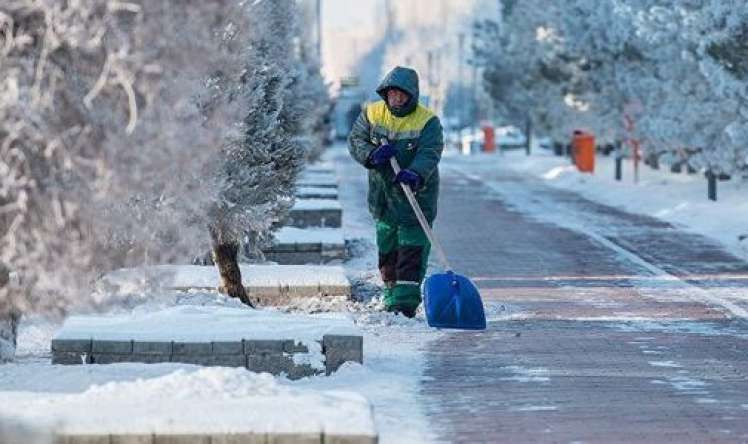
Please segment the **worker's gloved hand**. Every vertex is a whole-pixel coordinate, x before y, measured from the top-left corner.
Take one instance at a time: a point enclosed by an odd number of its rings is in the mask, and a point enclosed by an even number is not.
[[[385,144],[380,146],[373,150],[369,157],[369,164],[376,166],[380,166],[386,164],[389,160],[392,157],[398,152],[394,145],[390,144]]]
[[[417,191],[423,184],[423,180],[421,176],[417,173],[411,170],[407,169],[403,169],[397,174],[395,178],[395,182],[402,183],[409,185],[413,191]]]

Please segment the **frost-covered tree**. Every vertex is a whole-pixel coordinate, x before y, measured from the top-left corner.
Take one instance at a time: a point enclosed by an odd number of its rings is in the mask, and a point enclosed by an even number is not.
[[[483,68],[484,87],[495,102],[495,108],[505,118],[517,125],[523,125],[529,115],[544,132],[557,136],[567,131],[568,114],[578,107],[574,97],[575,76],[579,59],[567,50],[562,26],[558,19],[563,12],[564,5],[533,0],[519,2],[504,2],[501,22],[484,21],[477,24],[478,39],[474,48],[476,57]]]
[[[268,242],[271,228],[281,220],[293,204],[295,179],[304,161],[318,154],[322,139],[320,123],[329,111],[327,90],[319,73],[319,62],[311,56],[307,44],[302,41],[304,28],[294,0],[254,3],[249,17],[248,36],[249,46],[242,49],[240,75],[236,80],[216,72],[211,81],[224,100],[241,103],[245,107],[238,131],[223,148],[224,180],[220,198],[211,209],[210,231],[212,242],[213,258],[220,271],[222,288],[229,294],[251,305],[242,284],[238,261],[242,240],[246,240],[245,251],[250,256],[261,255],[261,249]]]
[[[730,57],[741,57],[740,46],[729,44],[740,40],[741,23],[746,23],[747,6],[737,1],[705,1],[673,2],[645,6],[635,12],[637,33],[643,36],[648,44],[644,53],[659,61],[651,75],[641,78],[641,85],[647,85],[646,94],[640,93],[644,104],[641,117],[644,137],[653,142],[647,148],[651,151],[675,150],[686,147],[699,154],[688,160],[694,165],[716,173],[731,173],[744,167],[746,151],[739,134],[745,127],[745,121],[740,115],[745,106],[745,79],[741,79],[731,67]]]
[[[187,261],[196,248],[221,247],[225,238],[230,244],[249,232],[261,238],[289,205],[294,176],[305,154],[293,138],[304,137],[309,126],[294,127],[302,111],[291,112],[290,73],[302,66],[292,35],[279,24],[292,21],[295,2],[243,2],[236,0],[166,2],[82,0],[76,2],[11,0],[0,5],[0,200],[0,269],[4,263],[9,279],[0,279],[0,319],[31,312],[61,313],[74,304],[93,304],[88,285],[99,275],[116,267]],[[14,335],[9,323],[0,325],[0,341],[12,345]],[[274,39],[275,50],[264,51],[262,42]],[[233,297],[243,294],[228,288]],[[316,98],[324,104],[325,93]],[[227,263],[236,264],[235,254]]]
[[[116,202],[133,211],[121,211],[137,219],[138,196],[143,189],[138,181],[145,158],[138,148],[156,131],[144,131],[147,103],[160,94],[155,83],[158,67],[137,38],[140,31],[142,9],[138,4],[116,2],[82,1],[70,5],[57,1],[18,1],[3,2],[0,8],[0,62],[4,73],[0,82],[0,242],[0,258],[16,277],[0,284],[0,313],[10,314],[32,311],[60,311],[78,297],[78,291],[98,272],[123,261],[140,232],[123,233],[116,229],[118,223]],[[134,185],[127,194],[133,201],[119,200],[122,182]],[[157,198],[148,204],[158,206]]]
[[[571,0],[562,4],[529,1],[523,2],[503,0],[504,18],[498,23],[485,25],[480,54],[486,63],[485,86],[509,119],[516,119],[518,110],[525,109],[543,124],[549,135],[565,140],[573,127],[591,129],[603,139],[617,139],[627,134],[623,127],[624,117],[635,123],[634,133],[626,135],[638,138],[650,156],[689,156],[692,165],[716,172],[730,172],[746,169],[745,138],[745,71],[744,66],[747,5],[743,2],[724,0],[657,1],[653,0]]]

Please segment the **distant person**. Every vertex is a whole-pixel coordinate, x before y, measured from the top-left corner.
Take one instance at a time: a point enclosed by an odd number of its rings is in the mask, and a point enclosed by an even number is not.
[[[412,188],[430,226],[436,217],[439,186],[438,166],[443,148],[443,131],[439,118],[431,111],[419,103],[418,75],[414,69],[396,66],[384,79],[375,92],[384,99],[364,106],[348,138],[350,155],[368,170],[368,202],[369,210],[376,222],[376,236],[379,253],[379,269],[385,285],[384,302],[386,310],[413,317],[421,301],[420,286],[426,271],[431,246],[404,194],[400,182]],[[394,155],[403,170],[396,177],[389,162]]]

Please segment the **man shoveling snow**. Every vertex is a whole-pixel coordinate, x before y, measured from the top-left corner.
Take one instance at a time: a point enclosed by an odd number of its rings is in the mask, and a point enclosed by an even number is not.
[[[437,213],[439,182],[438,166],[443,148],[443,132],[438,116],[418,102],[419,94],[418,75],[412,68],[396,67],[385,78],[376,90],[382,100],[365,105],[349,136],[349,150],[353,158],[369,171],[368,206],[375,220],[380,272],[385,285],[384,301],[386,310],[413,317],[421,301],[420,287],[426,271],[431,246],[399,184],[407,184],[416,194],[416,198],[430,226]],[[396,175],[389,163],[393,155],[403,169]]]

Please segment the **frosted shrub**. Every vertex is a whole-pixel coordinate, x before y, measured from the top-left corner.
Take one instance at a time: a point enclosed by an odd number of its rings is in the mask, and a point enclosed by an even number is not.
[[[744,2],[725,0],[666,1],[642,0],[573,0],[559,4],[530,0],[522,2],[503,1],[503,19],[498,23],[482,24],[477,54],[485,65],[484,82],[502,116],[516,123],[527,113],[551,136],[558,140],[568,140],[570,130],[577,127],[592,130],[603,140],[612,141],[628,137],[640,139],[646,156],[670,158],[672,162],[686,159],[692,166],[720,173],[744,172],[748,153],[746,149],[745,88],[748,70],[744,60],[747,53],[748,5]],[[624,127],[625,118],[635,124],[628,131]]]
[[[308,153],[294,140],[318,137],[313,131],[328,100],[315,60],[303,56],[297,42],[301,28],[295,1],[243,2],[235,0],[165,2],[86,0],[67,2],[56,0],[7,0],[0,5],[0,186],[0,260],[12,278],[0,282],[0,319],[28,312],[62,313],[73,304],[91,304],[89,286],[94,279],[113,268],[153,263],[185,263],[196,251],[237,247],[243,239],[261,239],[291,205],[294,177]],[[247,301],[238,277],[227,272],[237,258],[230,253],[220,266],[225,290]],[[295,93],[306,93],[301,108],[294,103]],[[0,324],[0,341],[10,336]],[[303,108],[316,101],[320,106],[307,111]]]

